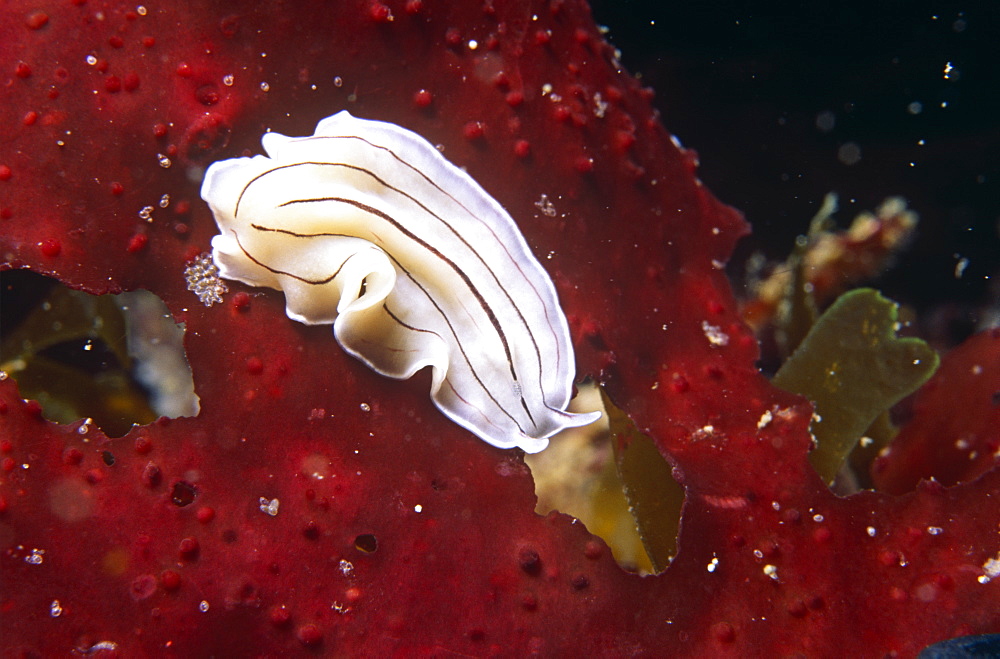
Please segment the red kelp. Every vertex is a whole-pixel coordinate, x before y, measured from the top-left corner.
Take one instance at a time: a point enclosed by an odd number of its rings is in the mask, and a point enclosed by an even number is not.
[[[914,401],[913,417],[894,440],[888,451],[873,462],[872,477],[878,490],[899,494],[912,490],[920,479],[935,479],[946,486],[969,481],[996,467],[1000,453],[1000,330],[995,329],[975,335],[947,356],[938,372],[921,390]]]
[[[739,320],[722,267],[746,225],[697,183],[695,155],[676,144],[658,123],[647,92],[623,71],[578,1],[450,3],[440,9],[423,2],[170,3],[162,8],[83,0],[31,4],[16,0],[0,8],[4,101],[0,106],[0,216],[4,268],[27,267],[93,293],[145,287],[162,297],[187,330],[186,346],[201,404],[199,417],[154,423],[113,441],[87,425],[58,426],[42,419],[37,403],[21,401],[11,379],[1,383],[0,620],[6,654],[119,651],[125,654],[276,654],[302,648],[347,654],[702,653],[913,654],[926,643],[960,633],[1000,631],[1000,590],[996,578],[999,473],[949,489],[933,484],[900,498],[868,493],[838,500],[807,465],[809,405],[772,387],[755,371],[756,342]],[[445,419],[428,401],[426,380],[397,382],[378,377],[338,349],[327,327],[303,327],[285,318],[281,295],[236,286],[223,304],[206,308],[185,286],[184,264],[207,248],[215,223],[197,195],[201,171],[212,160],[257,152],[263,130],[309,135],[317,120],[340,110],[404,125],[431,140],[506,206],[555,282],[572,327],[580,376],[593,375],[674,465],[687,494],[677,558],[663,575],[643,579],[620,571],[604,544],[567,516],[536,517],[530,475],[516,452],[493,449]]]

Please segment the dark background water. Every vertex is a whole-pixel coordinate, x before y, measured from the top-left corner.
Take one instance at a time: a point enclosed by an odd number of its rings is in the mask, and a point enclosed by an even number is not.
[[[596,21],[610,28],[609,38],[622,52],[623,65],[654,89],[665,126],[701,156],[700,177],[719,198],[743,211],[754,226],[754,235],[739,247],[731,268],[737,287],[745,256],[757,249],[776,259],[786,256],[796,235],[803,233],[827,191],[840,194],[839,223],[844,227],[860,210],[873,209],[887,196],[903,196],[921,218],[917,237],[893,268],[874,283],[886,294],[918,311],[920,332],[941,346],[953,344],[996,317],[1000,285],[1000,2],[981,0],[977,2],[657,2],[633,0],[592,0]],[[860,148],[860,160],[850,166],[838,159],[838,150],[849,142]],[[969,263],[960,279],[955,277],[955,265],[964,257]]]

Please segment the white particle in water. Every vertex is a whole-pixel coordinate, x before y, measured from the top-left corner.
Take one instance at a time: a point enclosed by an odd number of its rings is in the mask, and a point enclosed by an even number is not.
[[[770,410],[766,410],[761,416],[758,421],[757,426],[758,430],[762,429],[769,425],[773,419],[773,415]]]
[[[339,568],[344,577],[349,577],[353,576],[354,568],[353,564],[351,562],[344,559],[339,560]]]
[[[278,498],[274,498],[272,501],[264,497],[259,497],[259,507],[261,511],[273,517],[278,514],[280,502]]]
[[[869,537],[874,537],[876,536],[877,532],[876,528],[871,526],[867,526],[869,527],[866,527],[866,532]]]
[[[600,92],[596,92],[593,97],[594,108],[593,113],[598,118],[604,118],[607,109],[609,105],[607,101],[604,101]]]
[[[423,509],[422,505],[418,504],[414,506],[414,512],[419,513],[421,513]]]
[[[989,558],[983,565],[983,574],[978,578],[979,582],[984,584],[995,578],[1000,577],[1000,554],[998,554],[997,558]]]
[[[706,320],[702,322],[701,328],[704,334],[712,346],[724,346],[728,345],[730,337],[717,326],[712,325]]]
[[[824,133],[828,133],[835,127],[836,121],[836,116],[832,111],[826,110],[819,113],[816,117],[815,122],[817,129]]]
[[[24,561],[29,564],[35,565],[39,565],[44,562],[44,558],[45,550],[41,549],[33,548],[28,556],[25,556]]]
[[[719,564],[719,560],[717,557],[713,557],[709,563],[706,567],[706,569],[709,573],[713,573],[717,568]]]
[[[954,277],[957,279],[961,279],[966,269],[969,264],[969,259],[962,256],[956,264],[954,271]]]
[[[938,535],[943,533],[943,528],[934,526],[930,526],[926,529],[928,534],[933,535]]]
[[[542,194],[539,200],[533,203],[542,213],[544,215],[548,217],[554,217],[558,214],[554,205],[546,194]]]
[[[851,166],[856,164],[861,161],[862,157],[861,147],[856,142],[847,142],[839,147],[837,153],[837,158],[843,165]]]

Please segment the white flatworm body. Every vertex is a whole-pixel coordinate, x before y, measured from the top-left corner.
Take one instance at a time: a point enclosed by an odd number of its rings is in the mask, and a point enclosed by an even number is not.
[[[510,215],[470,177],[419,135],[390,123],[358,119],[344,111],[320,121],[313,136],[297,138],[267,132],[261,140],[267,155],[219,161],[208,167],[200,194],[211,207],[221,233],[212,240],[213,256],[222,277],[284,291],[288,317],[306,324],[331,324],[342,348],[385,376],[404,380],[426,366],[432,367],[432,399],[442,412],[489,443],[502,448],[519,447],[530,453],[542,450],[558,430],[590,423],[600,415],[567,413],[576,368],[567,325],[550,278],[532,254]]]

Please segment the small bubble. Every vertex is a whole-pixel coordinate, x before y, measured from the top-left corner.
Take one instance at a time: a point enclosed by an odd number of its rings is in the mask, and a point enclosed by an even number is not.
[[[203,600],[198,604],[199,611],[203,612],[203,613],[208,611],[210,607],[209,603],[207,600]]]
[[[163,154],[157,153],[157,159],[160,166],[165,169],[171,167],[172,163],[169,157]]]
[[[842,164],[850,166],[859,163],[862,157],[860,146],[854,142],[847,142],[839,147],[837,154],[837,158]]]
[[[343,79],[339,76],[335,76],[333,80],[333,83],[335,87],[340,88],[343,84]]]
[[[261,82],[260,85],[260,89],[264,92],[268,92],[270,88],[268,83],[266,82]]]
[[[141,5],[137,6],[136,11],[140,16],[146,16],[147,14],[147,9],[144,5]]]
[[[366,412],[370,412],[371,408],[369,404],[365,403],[361,403],[359,407],[362,411]]]
[[[145,221],[150,222],[152,221],[152,214],[154,210],[154,206],[144,206],[138,213],[139,218]]]
[[[167,208],[170,203],[170,194],[163,194],[160,199],[158,204],[160,208]]]
[[[25,556],[24,561],[29,564],[34,565],[39,565],[44,562],[44,558],[45,550],[35,548],[31,550],[29,555]]]
[[[96,64],[98,60],[97,60],[96,56],[92,55],[87,55],[86,60],[87,64],[92,66]]]
[[[835,114],[830,111],[824,111],[817,114],[815,123],[817,127],[821,132],[826,133],[830,132],[835,127],[836,119]]]
[[[222,81],[225,86],[232,86],[234,83],[234,74],[226,74],[222,79]]]
[[[50,616],[54,618],[59,617],[63,613],[63,609],[60,604],[59,600],[53,600],[50,605],[49,612],[50,610]]]

